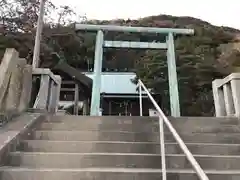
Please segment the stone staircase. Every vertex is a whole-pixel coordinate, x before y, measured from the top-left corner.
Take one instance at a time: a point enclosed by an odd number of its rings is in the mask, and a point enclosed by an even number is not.
[[[0,169],[0,180],[93,180],[161,180],[161,158],[160,153],[158,120],[156,118],[144,117],[89,117],[67,116],[54,116],[48,117],[40,124],[33,128],[31,132],[21,140],[15,151],[10,152],[4,165]],[[170,118],[170,120],[196,159],[207,174],[210,180],[240,180],[240,129],[239,120],[235,118],[196,118]],[[168,130],[165,128],[167,175],[168,180],[197,180],[199,179],[183,153]]]

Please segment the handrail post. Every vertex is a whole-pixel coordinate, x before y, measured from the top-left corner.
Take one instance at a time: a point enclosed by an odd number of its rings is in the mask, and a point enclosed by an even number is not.
[[[160,135],[160,143],[161,157],[162,173],[162,180],[166,180],[167,179],[166,174],[167,176],[166,171],[166,160],[165,145],[164,132],[163,123],[163,119],[159,117],[159,121]]]
[[[139,100],[140,112],[140,116],[143,116],[143,112],[142,101],[142,87],[140,83],[139,84],[138,88],[139,86]]]

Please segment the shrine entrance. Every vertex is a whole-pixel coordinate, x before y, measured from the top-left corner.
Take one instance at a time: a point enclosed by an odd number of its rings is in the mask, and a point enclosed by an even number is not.
[[[76,24],[76,31],[95,31],[97,32],[95,49],[94,70],[93,85],[92,90],[91,109],[90,116],[98,116],[100,109],[100,98],[101,78],[102,68],[103,52],[103,48],[126,48],[149,49],[165,49],[167,52],[168,73],[169,81],[169,89],[170,99],[171,115],[175,117],[180,117],[180,108],[179,99],[178,84],[176,68],[175,52],[174,41],[174,35],[179,34],[193,34],[195,30],[189,29],[184,29],[164,28],[142,27],[117,26],[109,25],[98,25],[80,24]],[[123,41],[108,41],[104,40],[104,31],[126,32],[135,33],[153,33],[158,34],[165,35],[167,41],[163,43],[161,42],[145,42]]]

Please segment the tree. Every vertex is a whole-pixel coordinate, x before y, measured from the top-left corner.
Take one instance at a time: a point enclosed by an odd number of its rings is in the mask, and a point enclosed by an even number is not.
[[[216,27],[206,28],[199,27],[195,25],[196,35],[192,37],[176,37],[175,43],[176,45],[176,55],[180,101],[180,106],[185,108],[181,109],[183,115],[199,116],[200,115],[211,115],[213,111],[212,85],[212,80],[216,78],[223,78],[226,74],[220,70],[221,65],[215,60],[219,57],[220,53],[217,47],[222,43],[231,42],[233,35],[225,33],[220,29],[220,33]],[[137,73],[140,78],[143,79],[146,84],[156,92],[161,94],[162,96],[165,112],[169,114],[169,103],[168,72],[166,61],[166,55],[162,52],[157,51],[152,53],[148,51],[144,57],[143,56],[144,61],[140,62],[140,68],[137,66]],[[221,37],[217,39],[217,34],[221,33]]]
[[[40,3],[39,0],[4,0],[0,9],[0,15],[1,13],[0,21],[4,27],[3,33],[0,35],[1,49],[1,57],[3,54],[3,50],[8,47],[17,49],[20,53],[20,57],[27,58],[29,64],[32,60],[35,35]],[[50,63],[51,59],[51,53],[55,51],[59,52],[63,50],[66,59],[70,60],[80,59],[79,54],[81,50],[81,38],[77,36],[73,29],[71,27],[71,19],[73,15],[78,16],[69,6],[63,6],[57,7],[50,1],[46,1],[45,8],[45,22],[43,30],[43,34],[41,44],[41,52],[40,63],[42,66],[46,66]],[[57,12],[58,16],[57,18],[57,22],[54,22],[52,12]]]

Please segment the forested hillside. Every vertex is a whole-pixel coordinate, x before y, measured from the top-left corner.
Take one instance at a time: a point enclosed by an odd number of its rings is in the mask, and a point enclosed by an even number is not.
[[[180,28],[192,28],[196,31],[194,36],[180,36],[176,37],[176,53],[180,95],[180,99],[183,115],[212,115],[214,111],[211,88],[212,79],[224,77],[233,71],[238,71],[238,66],[240,65],[239,38],[240,31],[229,27],[216,27],[204,21],[190,17],[176,17],[168,15],[159,15],[136,20],[120,20],[105,21],[93,20],[83,21],[83,23],[100,24],[111,24],[133,26],[167,27]],[[93,65],[95,38],[95,34],[84,32],[76,34],[73,28],[74,24],[73,20],[77,16],[73,10],[67,6],[57,7],[49,1],[46,5],[45,22],[41,47],[41,67],[48,67],[53,63],[51,55],[52,52],[57,52],[72,66],[85,70],[91,70]],[[39,8],[39,2],[36,0],[3,0],[0,3],[0,54],[1,58],[6,48],[11,47],[15,48],[20,52],[20,56],[26,58],[30,64],[32,59],[35,32]],[[104,58],[103,71],[135,71],[144,82],[156,92],[162,93],[165,111],[168,112],[169,107],[168,86],[166,55],[164,51],[146,51],[111,49],[104,50]],[[136,34],[128,33],[107,33],[105,38],[115,40],[154,41],[163,41],[164,37],[157,35]]]

